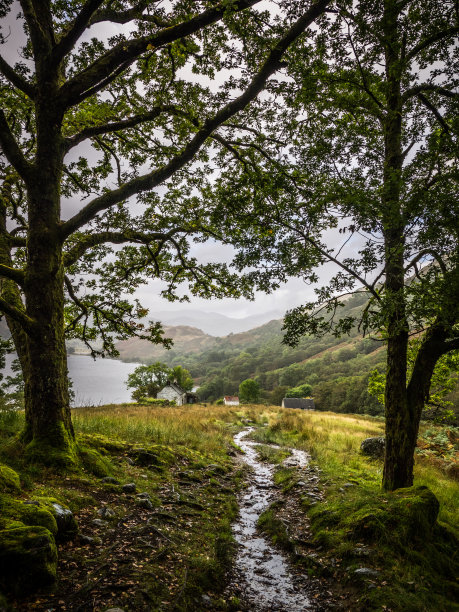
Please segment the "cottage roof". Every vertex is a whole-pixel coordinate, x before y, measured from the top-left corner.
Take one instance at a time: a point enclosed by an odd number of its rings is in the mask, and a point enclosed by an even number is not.
[[[164,388],[163,389],[163,391],[166,387],[170,387],[171,388],[179,394],[181,395],[185,393],[185,391],[177,384],[173,382],[168,381]]]
[[[284,398],[282,403],[283,407],[288,408],[313,409],[314,409],[314,402],[312,398]]]
[[[239,397],[237,396],[224,396],[224,399],[227,401],[239,401]]]

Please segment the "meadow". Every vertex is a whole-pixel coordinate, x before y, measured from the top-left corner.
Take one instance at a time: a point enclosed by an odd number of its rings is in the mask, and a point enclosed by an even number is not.
[[[76,600],[92,599],[94,610],[103,610],[107,603],[134,610],[162,609],[197,610],[201,596],[210,597],[214,610],[237,610],[240,602],[224,593],[227,571],[234,553],[231,524],[237,513],[237,493],[243,487],[245,470],[233,459],[237,451],[232,440],[235,432],[248,425],[256,426],[252,437],[265,445],[259,449],[263,460],[279,463],[286,455],[270,450],[269,444],[305,449],[320,472],[321,503],[312,503],[294,487],[301,476],[278,465],[279,496],[267,522],[260,527],[275,539],[274,524],[287,529],[281,538],[289,551],[295,551],[295,539],[281,510],[295,497],[299,520],[307,521],[311,534],[311,550],[319,551],[324,564],[334,568],[331,574],[306,564],[302,570],[310,575],[323,574],[325,580],[342,585],[356,610],[453,610],[457,592],[447,570],[457,567],[457,551],[459,483],[453,477],[458,455],[457,430],[423,423],[416,456],[415,481],[412,496],[381,492],[382,461],[367,458],[360,453],[360,443],[367,437],[384,435],[384,420],[380,417],[285,409],[271,406],[215,406],[157,407],[128,404],[73,409],[73,422],[82,452],[83,468],[64,477],[53,470],[27,466],[17,453],[12,453],[10,443],[22,426],[21,412],[0,412],[0,462],[17,471],[21,480],[21,499],[32,499],[37,495],[57,498],[74,510],[83,533],[97,536],[92,545],[61,544],[59,551],[59,582],[56,592],[23,602],[15,600],[16,609],[46,610],[60,600],[68,603],[61,609],[72,610]],[[420,539],[408,524],[395,520],[399,515],[411,520],[404,510],[415,506],[425,493],[422,487],[427,486],[440,502],[438,523]],[[376,568],[380,578],[355,584],[349,575],[360,562],[352,553],[362,541],[372,554],[364,563]],[[156,535],[154,554],[145,555],[138,533],[150,513],[154,512]],[[104,505],[113,509],[115,515],[108,521],[114,532],[94,529],[91,522]],[[139,507],[139,499],[122,493],[122,482],[131,482],[150,497],[152,508]],[[137,560],[132,569],[120,575],[120,558],[125,550]],[[119,553],[107,552],[107,541],[116,533],[121,533]],[[120,594],[113,586],[123,575],[124,593]],[[115,478],[116,483],[103,482],[105,477]],[[355,525],[364,526],[356,536]],[[80,590],[71,587],[75,580]]]

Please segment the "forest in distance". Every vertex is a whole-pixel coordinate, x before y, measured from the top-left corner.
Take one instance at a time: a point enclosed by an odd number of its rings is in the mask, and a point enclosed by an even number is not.
[[[384,415],[384,406],[368,390],[370,373],[377,369],[382,374],[385,369],[386,350],[382,340],[374,336],[364,337],[356,325],[346,337],[337,337],[330,333],[319,339],[309,336],[304,336],[296,347],[290,347],[283,343],[283,320],[274,320],[252,330],[223,337],[203,337],[197,331],[195,340],[179,341],[169,350],[150,347],[143,340],[133,344],[119,343],[120,359],[148,364],[160,361],[171,367],[181,365],[190,371],[195,383],[200,401],[213,402],[225,395],[236,395],[240,382],[251,377],[260,385],[260,401],[274,405],[280,405],[287,389],[306,383],[311,385],[316,409],[344,413]],[[455,387],[445,398],[454,414],[445,419],[443,413],[432,408],[425,411],[424,418],[457,424],[459,416],[459,390]],[[363,293],[343,301],[341,316],[355,315],[358,320],[368,300]],[[192,336],[192,330],[186,327],[187,339]],[[453,380],[458,374],[453,369],[450,373]]]

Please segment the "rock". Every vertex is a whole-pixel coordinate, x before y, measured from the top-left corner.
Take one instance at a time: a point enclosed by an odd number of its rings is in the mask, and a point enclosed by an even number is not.
[[[134,493],[136,490],[136,484],[134,483],[127,483],[122,486],[122,489],[123,493]]]
[[[349,488],[357,486],[355,485],[357,484],[348,482],[343,484],[343,488]]]
[[[94,519],[90,522],[95,526],[100,528],[104,528],[108,527],[108,522],[100,519]]]
[[[135,464],[134,460],[130,457],[126,457],[126,461],[130,466],[131,464],[131,466]]]
[[[371,568],[363,567],[355,570],[354,570],[353,574],[358,577],[361,578],[374,578],[379,576],[380,572]]]
[[[105,506],[101,508],[100,508],[97,513],[102,519],[112,518],[116,516],[116,514],[110,507],[106,506]]]
[[[385,437],[371,437],[365,439],[361,444],[360,448],[362,453],[369,456],[373,458],[381,459],[384,457],[385,445]]]
[[[56,544],[52,535],[46,528],[34,526],[24,526],[0,531],[0,588],[6,592],[11,592],[15,595],[22,596],[33,592],[41,588],[46,588],[52,586],[56,580],[57,554]]]
[[[141,498],[137,500],[137,505],[143,508],[152,510],[154,507],[150,499],[142,498]]]
[[[457,481],[459,481],[459,464],[457,463],[450,463],[445,469],[446,474],[451,478]]]
[[[138,499],[151,499],[151,498],[150,494],[146,492],[141,492],[143,493],[138,493],[137,496]]]
[[[56,521],[58,529],[57,536],[58,540],[67,541],[73,539],[78,533],[78,524],[73,514],[70,509],[56,502],[50,502],[53,509],[52,512]]]
[[[120,483],[116,478],[112,477],[105,477],[101,479],[102,484],[103,483],[119,485]]]
[[[89,544],[95,544],[96,542],[96,538],[88,536],[82,535],[80,535],[79,538],[80,543],[84,545]]]
[[[107,612],[124,612],[124,610],[120,608],[111,608],[107,610],[105,611]]]
[[[203,594],[202,596],[202,600],[204,604],[209,605],[213,602],[212,601],[210,597],[206,594]]]
[[[19,475],[12,469],[7,466],[0,464],[0,491],[9,492],[16,492],[20,490],[20,482]]]

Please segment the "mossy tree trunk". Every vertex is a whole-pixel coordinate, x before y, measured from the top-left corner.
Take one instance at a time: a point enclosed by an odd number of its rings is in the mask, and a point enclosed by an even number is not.
[[[404,224],[400,201],[401,179],[403,159],[402,150],[402,122],[400,40],[397,24],[398,16],[398,9],[394,0],[386,0],[383,25],[385,38],[386,80],[387,85],[386,100],[387,108],[384,125],[385,154],[383,176],[382,214],[385,248],[386,295],[384,308],[388,348],[385,396],[386,416],[386,448],[383,479],[383,488],[391,490],[412,485],[413,475],[413,457],[417,431],[407,398],[406,389],[407,369],[408,327],[405,310],[404,279],[404,255],[405,251]]]

